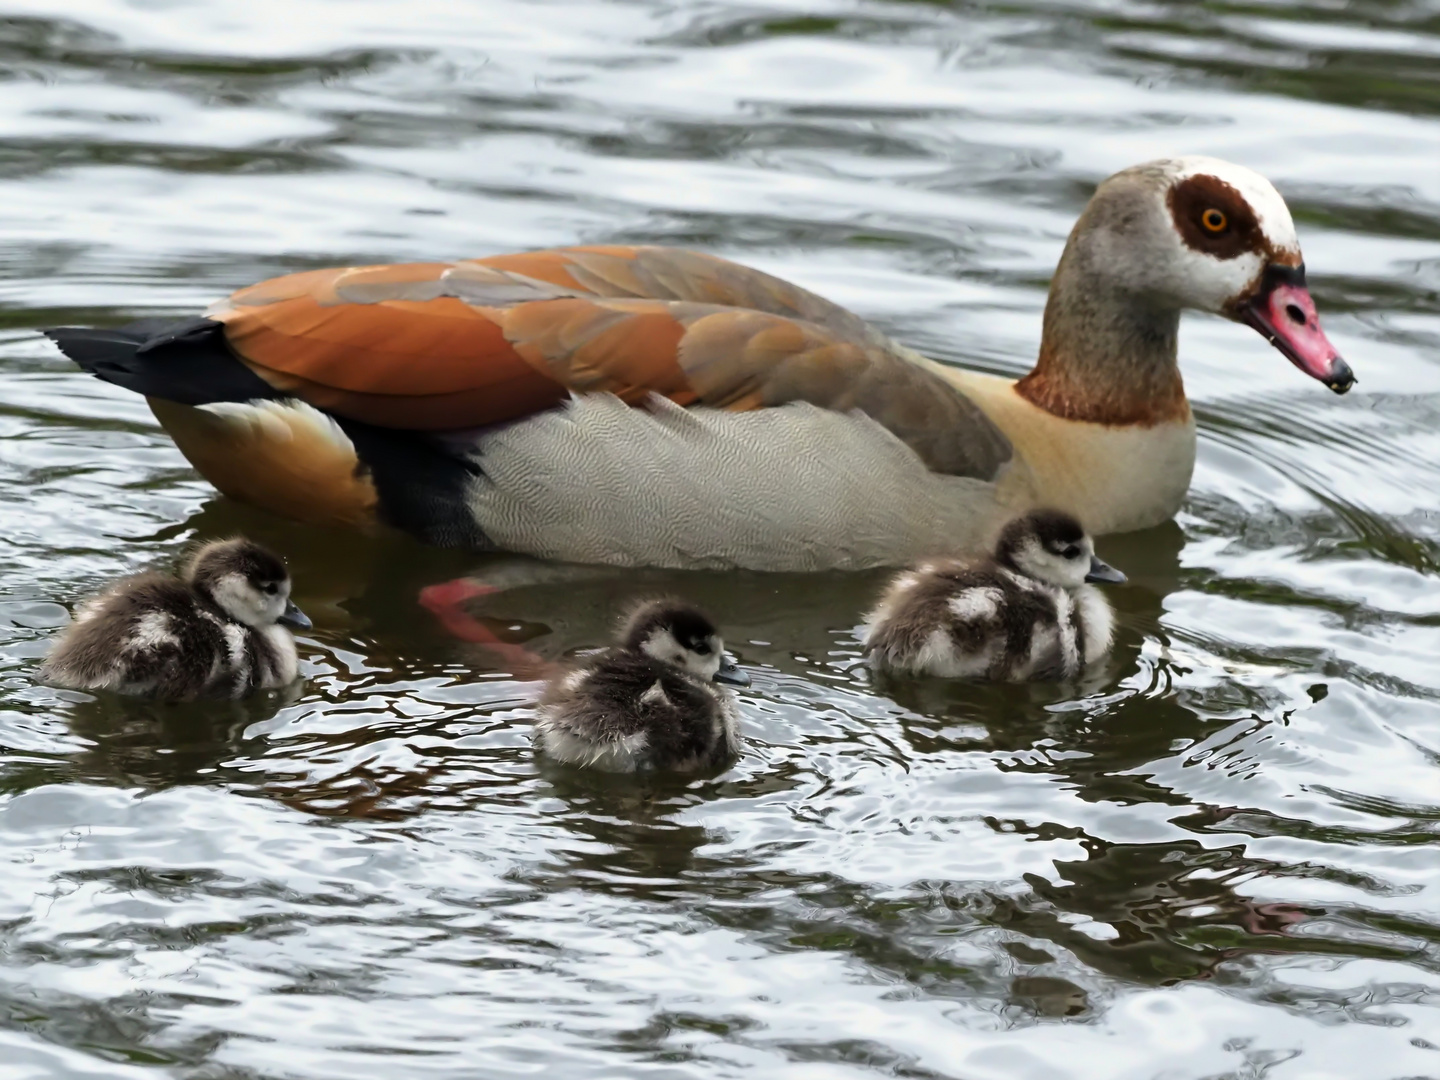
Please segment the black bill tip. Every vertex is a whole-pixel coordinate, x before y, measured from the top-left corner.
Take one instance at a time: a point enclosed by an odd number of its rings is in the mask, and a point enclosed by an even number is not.
[[[291,601],[287,601],[287,605],[284,611],[277,620],[278,623],[300,630],[309,629],[313,626],[312,621]]]
[[[1330,377],[1325,384],[1330,389],[1337,394],[1345,394],[1354,386],[1357,380],[1348,364],[1341,358],[1337,356],[1333,362]]]
[[[749,686],[751,681],[747,673],[732,660],[726,657],[713,677],[713,681],[736,686]]]
[[[1124,573],[1102,561],[1097,557],[1092,557],[1090,568],[1085,578],[1086,583],[1095,583],[1122,584],[1128,580]]]

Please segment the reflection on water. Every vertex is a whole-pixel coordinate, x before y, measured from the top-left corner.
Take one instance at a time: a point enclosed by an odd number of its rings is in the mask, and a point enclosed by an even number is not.
[[[1431,2],[961,5],[853,0],[808,5],[326,1],[139,5],[113,0],[15,1],[0,22],[1,491],[7,512],[0,606],[0,1051],[20,1076],[355,1077],[569,1076],[1440,1077],[1440,825],[1439,596],[1440,384],[1440,8]],[[219,499],[184,463],[138,399],[81,376],[34,335],[35,326],[189,312],[251,280],[312,266],[472,255],[579,241],[696,245],[780,273],[849,305],[936,358],[1014,374],[1034,356],[1045,284],[1069,227],[1097,180],[1122,165],[1171,152],[1213,152],[1266,171],[1290,198],[1327,328],[1361,379],[1345,399],[1323,393],[1245,330],[1209,318],[1186,321],[1181,354],[1202,435],[1194,490],[1176,524],[1100,544],[1133,584],[1114,591],[1121,634],[1106,666],[1069,686],[982,687],[870,677],[853,632],[880,578],[577,571],[301,527]],[[533,684],[443,630],[415,600],[422,587],[468,573],[509,586],[471,613],[551,659],[605,642],[618,606],[638,592],[681,592],[712,611],[747,668],[744,759],[718,778],[636,785],[545,768],[528,746]],[[306,686],[241,703],[165,706],[47,690],[32,676],[64,608],[114,575],[175,561],[189,542],[242,531],[287,553],[315,632],[302,641]]]

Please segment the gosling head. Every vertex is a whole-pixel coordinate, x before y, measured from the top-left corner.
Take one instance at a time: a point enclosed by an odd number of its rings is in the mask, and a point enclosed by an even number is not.
[[[652,600],[642,604],[629,615],[621,634],[620,645],[628,651],[638,651],[656,660],[674,665],[704,680],[749,686],[749,677],[725,655],[723,640],[713,623],[699,609],[675,600]]]
[[[231,618],[252,628],[263,629],[278,623],[299,629],[310,628],[311,622],[290,599],[291,578],[283,562],[266,548],[242,537],[208,543],[198,550],[188,565],[185,576],[190,584],[208,597]]]
[[[1354,374],[1324,333],[1307,286],[1301,250],[1288,206],[1270,182],[1248,168],[1211,157],[1188,156],[1149,162],[1115,174],[1100,184],[1072,234],[1072,245],[1090,273],[1113,292],[1169,309],[1191,308],[1218,314],[1253,327],[1301,370],[1340,394],[1354,384]]]
[[[1060,511],[1043,509],[1034,511],[1012,520],[1002,531],[996,545],[995,558],[999,564],[1017,572],[1060,588],[1074,589],[1088,582],[1122,583],[1126,581],[1125,575],[1096,557],[1092,540],[1073,516]]]

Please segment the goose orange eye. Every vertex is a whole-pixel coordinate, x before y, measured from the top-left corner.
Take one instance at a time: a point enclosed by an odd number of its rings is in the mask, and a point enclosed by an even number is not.
[[[1202,223],[1207,230],[1213,233],[1217,233],[1225,229],[1228,223],[1227,216],[1220,210],[1212,208],[1206,210],[1201,217]]]

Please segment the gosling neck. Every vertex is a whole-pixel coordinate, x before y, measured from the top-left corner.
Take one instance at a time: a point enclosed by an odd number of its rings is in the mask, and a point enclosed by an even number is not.
[[[1016,384],[1016,391],[1031,403],[1063,419],[1115,426],[1148,426],[1187,419],[1190,412],[1176,358],[1180,310],[1120,288],[1078,226],[1062,256],[1050,288],[1044,315],[1042,340],[1035,368]]]
[[[240,623],[239,619],[223,605],[215,595],[210,582],[206,581],[191,581],[192,592],[213,615],[217,615],[227,622]]]

